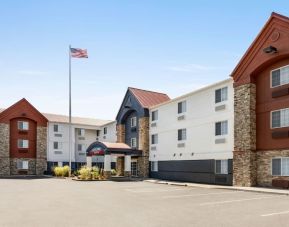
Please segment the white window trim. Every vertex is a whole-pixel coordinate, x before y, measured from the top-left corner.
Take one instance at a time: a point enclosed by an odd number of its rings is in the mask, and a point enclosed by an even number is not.
[[[289,127],[289,125],[287,126],[273,127],[272,124],[273,123],[272,120],[272,114],[273,112],[277,112],[283,110],[289,110],[289,108],[282,108],[284,109],[275,110],[271,111],[270,114],[270,128],[272,129],[285,128]]]
[[[29,129],[29,122],[27,121],[18,121],[17,126],[18,126],[18,130],[28,131]],[[19,127],[21,123],[23,126],[25,122],[26,124],[27,122],[27,129],[22,128],[22,129]]]
[[[270,88],[274,88],[279,87],[284,85],[289,84],[289,83],[283,84],[278,85],[273,87],[272,84],[272,75],[273,71],[280,70],[283,68],[289,67],[289,65],[287,65],[277,68],[271,70],[270,73]],[[281,74],[280,75],[281,77]]]
[[[78,136],[81,137],[85,137],[86,130],[84,128],[80,128],[78,131]],[[82,134],[82,132],[83,132],[83,133]]]
[[[29,140],[23,139],[18,139],[17,143],[18,143],[17,145],[18,149],[29,149]],[[27,147],[22,146],[21,148],[19,145],[19,144],[20,141],[27,141]],[[22,143],[23,146],[23,142]]]
[[[137,146],[137,142],[136,137],[131,138],[131,141],[130,142],[132,143],[130,144],[132,148],[136,148]],[[135,146],[133,146],[133,139],[135,142]]]
[[[182,105],[182,110],[183,112],[180,113],[178,113],[178,117],[180,115],[185,115],[186,112],[187,114],[187,100],[185,100],[177,102],[177,111],[178,111],[178,107],[179,103],[183,103],[185,103],[185,108],[184,112],[183,110],[183,104]]]
[[[227,175],[228,173],[229,166],[228,159],[216,159],[215,162],[215,174],[222,175]],[[222,165],[222,161],[226,161],[227,163],[227,169],[226,173],[217,173],[217,167],[216,163],[217,161],[221,161],[221,165]],[[221,168],[222,170],[222,167]]]
[[[229,135],[229,120],[224,120],[220,121],[215,122],[214,126],[215,128],[215,129],[214,133],[215,137],[220,138],[221,137],[225,137]],[[221,132],[222,130],[222,124],[223,122],[227,122],[227,134],[216,135],[216,125],[217,123],[221,123]]]
[[[53,124],[53,130],[54,133],[60,133],[61,132],[60,127],[60,125],[58,124]],[[54,126],[57,125],[57,129],[58,129],[56,132],[54,129],[55,129]]]
[[[151,145],[157,145],[158,143],[158,133],[153,133],[155,134],[151,134]],[[155,136],[157,137],[157,139],[156,143],[152,143],[153,141],[152,137]],[[155,141],[154,140],[154,142],[155,142]]]
[[[137,125],[137,117],[135,116],[131,118],[131,127],[136,127]],[[134,126],[133,124],[134,121]]]
[[[228,86],[224,86],[226,87],[223,87],[215,89],[214,94],[215,101],[214,99],[215,106],[216,105],[222,104],[228,101],[229,97],[229,90]],[[221,101],[220,102],[216,102],[216,92],[217,90],[221,90]],[[222,89],[225,89],[223,88],[227,88],[227,96],[225,97],[228,97],[224,100],[222,100]]]
[[[155,122],[158,121],[158,110],[155,110],[151,112],[151,118],[151,122]],[[152,119],[153,117],[153,112],[156,112],[157,114],[157,119],[152,120],[154,119]]]
[[[288,177],[289,175],[283,175],[282,172],[282,159],[289,159],[289,157],[275,157],[271,159],[271,175],[274,176],[279,177],[277,176],[282,177]],[[280,161],[281,165],[280,167],[281,169],[281,175],[273,175],[273,160],[275,159],[281,159],[281,163]]]

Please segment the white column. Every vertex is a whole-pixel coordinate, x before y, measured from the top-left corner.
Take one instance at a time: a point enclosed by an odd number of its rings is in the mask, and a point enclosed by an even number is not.
[[[131,171],[131,156],[129,155],[125,155],[124,162],[124,171],[129,172]]]
[[[92,157],[91,156],[87,156],[86,160],[87,162],[87,167],[92,167]]]
[[[111,171],[111,155],[104,155],[104,171]]]

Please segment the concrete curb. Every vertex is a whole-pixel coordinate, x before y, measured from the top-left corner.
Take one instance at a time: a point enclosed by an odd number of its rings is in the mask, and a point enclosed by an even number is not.
[[[164,184],[178,186],[194,187],[210,189],[222,189],[229,190],[242,191],[249,192],[264,193],[268,194],[287,195],[288,197],[289,193],[289,190],[284,189],[280,189],[252,187],[241,187],[227,186],[215,185],[203,184],[184,182],[180,182],[168,181],[153,179],[149,179],[147,180],[143,180],[146,182],[158,184]]]

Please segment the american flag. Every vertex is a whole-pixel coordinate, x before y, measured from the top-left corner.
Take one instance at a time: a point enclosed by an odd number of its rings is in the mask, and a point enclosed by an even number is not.
[[[88,58],[87,50],[86,49],[74,48],[70,48],[71,57],[76,58]]]

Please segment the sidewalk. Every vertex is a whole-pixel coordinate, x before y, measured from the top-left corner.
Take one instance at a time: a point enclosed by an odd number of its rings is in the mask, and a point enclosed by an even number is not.
[[[197,183],[181,182],[170,181],[154,179],[146,179],[148,180],[143,180],[146,182],[160,184],[164,184],[180,186],[195,187],[211,189],[225,189],[230,190],[245,191],[263,193],[275,194],[284,195],[289,195],[289,190],[283,189],[268,188],[258,187],[243,187],[227,186],[219,185],[201,184]]]

